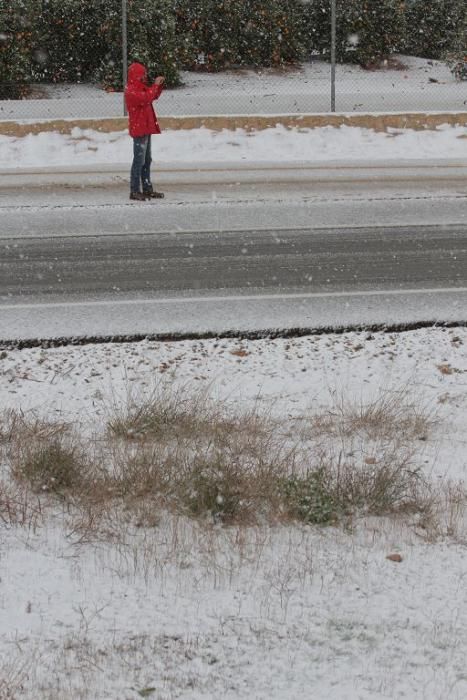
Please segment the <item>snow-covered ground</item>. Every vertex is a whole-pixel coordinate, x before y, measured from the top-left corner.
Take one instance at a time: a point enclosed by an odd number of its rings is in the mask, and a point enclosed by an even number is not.
[[[284,114],[329,112],[331,108],[330,65],[322,62],[315,62],[281,72],[274,69],[230,71],[218,74],[182,72],[182,87],[165,91],[158,103],[158,111],[161,116],[194,115]],[[467,82],[457,82],[444,62],[401,56],[402,70],[390,70],[366,71],[357,66],[343,65],[337,67],[336,108],[338,112],[461,111],[466,110]],[[0,101],[0,120],[56,118],[95,118],[123,116],[123,99],[120,93],[106,93],[93,85],[42,85],[42,99]]]
[[[308,697],[333,700],[370,700],[406,698],[413,700],[463,700],[467,695],[467,557],[463,502],[440,537],[432,539],[412,522],[369,518],[352,529],[299,527],[208,528],[164,515],[155,528],[127,529],[118,542],[88,543],[68,526],[67,513],[45,516],[45,523],[33,528],[35,502],[30,501],[24,517],[31,527],[0,524],[0,699],[50,700],[219,699],[293,700]],[[432,483],[465,482],[467,471],[465,428],[467,417],[467,330],[435,328],[404,333],[350,333],[289,339],[150,342],[0,351],[0,408],[76,422],[85,431],[105,423],[110,404],[125,400],[129,392],[150,393],[160,379],[189,388],[207,387],[215,398],[240,411],[259,403],[290,424],[306,411],[320,413],[344,399],[358,405],[380,395],[399,395],[437,418],[427,434],[415,443],[417,462]],[[401,160],[466,159],[465,128],[442,127],[435,131],[378,133],[361,129],[287,130],[280,127],[262,132],[166,132],[155,143],[155,157],[162,168],[183,163],[276,162],[384,160],[396,164]],[[114,165],[130,162],[132,145],[127,135],[75,130],[70,136],[43,134],[21,138],[0,137],[0,164],[4,169]],[[164,95],[160,110],[176,110],[168,100],[180,97],[180,114],[243,111],[301,111],[290,107],[301,96],[308,111],[315,111],[314,80],[305,84],[304,77],[325,67],[313,66],[286,80],[291,92],[267,96],[272,84],[250,73],[227,97],[219,95],[221,76],[190,75],[193,85]],[[419,64],[406,80],[403,73],[364,73],[356,90],[358,69],[352,69],[353,103],[347,109],[389,108],[389,96],[418,105],[414,108],[456,109],[465,84],[454,84],[446,68]],[[1,104],[3,118],[117,115],[122,96],[101,96],[94,103],[73,98]],[[443,82],[429,84],[430,70],[443,70]],[[325,109],[327,81],[316,96]],[[400,564],[385,558],[395,551],[403,556]]]
[[[467,328],[434,328],[400,333],[351,332],[339,334],[326,334],[294,339],[237,340],[233,339],[166,342],[146,341],[135,343],[90,345],[45,349],[4,350],[0,362],[0,393],[2,409],[19,408],[53,415],[58,412],[65,420],[93,421],[103,417],[110,397],[124,399],[129,386],[150,392],[159,377],[173,377],[176,383],[195,387],[207,382],[219,399],[249,405],[260,395],[266,403],[273,402],[276,411],[286,416],[297,415],[311,406],[315,411],[328,408],[336,395],[358,402],[373,399],[379,391],[407,390],[416,404],[437,406],[445,421],[427,454],[427,469],[437,477],[467,478],[467,456],[464,429],[467,407]],[[246,351],[244,359],[232,352],[240,347]]]
[[[88,544],[61,525],[61,515],[36,530],[0,525],[0,698],[4,679],[18,698],[121,700],[141,697],[198,699],[219,698],[366,700],[409,698],[413,700],[463,700],[467,695],[467,553],[465,535],[453,528],[453,536],[427,541],[422,532],[396,521],[373,519],[346,531],[334,528],[280,527],[198,529],[182,520],[162,519],[155,528],[128,531],[123,542]],[[342,397],[358,404],[385,393],[401,392],[417,406],[426,408],[437,421],[415,446],[420,464],[431,481],[466,480],[465,426],[467,419],[467,330],[434,328],[404,333],[351,333],[290,339],[189,341],[7,350],[0,355],[0,406],[78,422],[84,428],[105,423],[110,404],[124,400],[130,392],[150,393],[161,379],[183,386],[206,387],[218,399],[241,410],[258,402],[290,422],[308,410],[319,413],[336,405]],[[403,557],[399,564],[385,558],[396,551]]]
[[[433,130],[388,129],[387,133],[356,127],[322,127],[313,129],[289,128],[279,125],[274,128],[249,132],[243,129],[215,131],[204,128],[185,130],[167,131],[153,139],[153,154],[154,166],[163,169],[185,163],[198,164],[201,169],[207,164],[264,163],[325,163],[350,161],[392,163],[441,159],[445,161],[467,159],[467,128],[444,125]],[[0,135],[0,160],[1,170],[38,167],[45,170],[50,166],[83,167],[91,168],[101,165],[113,165],[125,168],[132,156],[132,142],[127,132],[106,133],[75,127],[69,135],[47,132],[18,137]]]

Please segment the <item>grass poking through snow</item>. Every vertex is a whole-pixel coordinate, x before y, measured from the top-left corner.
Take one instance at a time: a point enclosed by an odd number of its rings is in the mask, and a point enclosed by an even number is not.
[[[2,422],[3,449],[14,482],[30,488],[33,493],[59,497],[73,508],[90,533],[110,513],[123,512],[125,519],[140,527],[156,527],[162,510],[205,522],[244,526],[297,521],[311,525],[337,524],[362,515],[417,515],[419,522],[440,521],[439,499],[420,469],[419,448],[428,437],[435,420],[429,411],[411,404],[402,393],[385,393],[369,404],[353,405],[343,401],[324,414],[304,416],[298,431],[255,409],[237,415],[202,394],[195,395],[165,386],[146,400],[132,401],[118,409],[95,437],[86,440],[69,426],[10,413]],[[460,487],[447,498],[457,524],[465,502],[465,491]],[[15,520],[14,510],[2,496],[0,518]],[[447,519],[442,529],[446,533],[455,529]],[[19,520],[28,520],[20,513]]]

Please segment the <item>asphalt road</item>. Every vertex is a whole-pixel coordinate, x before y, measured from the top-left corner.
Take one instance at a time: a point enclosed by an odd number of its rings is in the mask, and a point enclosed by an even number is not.
[[[127,199],[126,185],[112,181],[78,186],[7,187],[0,190],[0,340],[67,337],[215,332],[429,322],[467,322],[467,180],[464,169],[447,168],[442,171],[405,174],[369,171],[336,182],[333,172],[317,171],[301,182],[294,171],[287,182],[165,182],[166,200],[132,205]]]
[[[289,293],[355,292],[383,290],[453,288],[467,287],[467,225],[440,226],[385,227],[251,231],[241,232],[166,234],[140,234],[38,238],[31,237],[1,243],[0,299],[59,301],[65,297],[75,300],[133,298],[155,298],[171,295],[250,293]]]

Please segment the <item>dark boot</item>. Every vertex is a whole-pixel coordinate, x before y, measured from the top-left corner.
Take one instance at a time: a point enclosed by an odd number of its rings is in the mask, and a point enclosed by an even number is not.
[[[164,198],[164,193],[158,192],[151,189],[152,190],[145,190],[144,192],[144,196],[149,199],[160,199]]]
[[[130,200],[144,201],[147,199],[147,195],[140,192],[130,192]]]

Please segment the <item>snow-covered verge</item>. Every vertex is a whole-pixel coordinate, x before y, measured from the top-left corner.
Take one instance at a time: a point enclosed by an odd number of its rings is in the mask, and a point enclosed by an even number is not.
[[[64,528],[65,514],[47,518],[45,524],[34,527],[36,503],[31,498],[25,520],[31,527],[0,525],[0,626],[1,630],[0,697],[7,697],[7,686],[15,698],[159,698],[328,698],[335,700],[402,698],[433,700],[466,698],[465,656],[467,649],[467,557],[465,530],[451,522],[448,535],[432,539],[409,520],[365,519],[348,529],[299,526],[206,527],[178,518],[163,516],[154,527],[126,528],[124,538],[91,543],[79,532]],[[320,414],[347,401],[362,405],[380,395],[404,395],[435,418],[431,430],[415,444],[419,463],[430,481],[466,480],[465,426],[467,418],[466,357],[467,330],[434,328],[404,333],[351,333],[287,339],[158,342],[2,351],[0,358],[0,407],[76,422],[84,430],[106,422],[112,405],[121,403],[130,393],[150,394],[161,379],[182,387],[206,387],[217,400],[241,410],[260,404],[291,425],[307,410]],[[401,554],[401,562],[386,559],[393,552]]]
[[[157,105],[160,116],[195,115],[284,114],[329,112],[331,107],[331,73],[329,64],[317,60],[296,69],[277,70],[271,69],[227,71],[219,74],[183,72],[181,76],[183,84],[180,88],[165,91]],[[467,92],[467,82],[456,82],[446,63],[407,56],[399,56],[402,70],[388,69],[369,71],[354,65],[338,65],[336,73],[336,109],[340,112],[442,111],[464,111]],[[31,99],[0,101],[0,120],[63,118],[97,118],[123,116],[123,98],[121,93],[106,93],[96,85],[36,85]],[[38,91],[42,98],[36,99]]]
[[[375,158],[386,161],[436,159],[457,159],[467,157],[467,135],[465,127],[443,126],[436,129],[422,131],[389,129],[384,133],[357,127],[324,127],[312,129],[288,128],[279,125],[274,128],[250,132],[242,129],[215,131],[204,128],[189,130],[168,131],[154,138],[153,158],[162,169],[166,163],[194,163],[199,164],[217,162],[243,163],[280,161],[293,162],[370,161]],[[32,167],[86,165],[91,168],[98,165],[127,163],[132,154],[132,141],[126,132],[103,133],[74,127],[70,135],[47,132],[20,137],[0,136],[0,161],[2,170]]]

